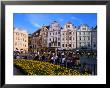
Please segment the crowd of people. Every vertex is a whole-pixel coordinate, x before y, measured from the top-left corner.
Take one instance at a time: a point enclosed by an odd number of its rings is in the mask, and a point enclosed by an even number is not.
[[[87,56],[88,58],[92,56],[93,58],[94,54],[86,53],[85,55],[82,51],[82,53],[77,53],[77,54],[71,51],[66,52],[62,51],[53,52],[49,51],[51,52],[37,52],[33,54],[34,53],[31,53],[27,56],[20,56],[20,54],[16,55],[14,55],[14,58],[17,59],[21,58],[26,59],[30,59],[42,61],[49,62],[53,64],[56,64],[64,66],[68,68],[72,68],[80,70],[82,72],[86,70],[90,71],[88,72],[91,73],[90,69],[87,68],[85,62],[82,66],[82,64],[80,64],[80,56]]]
[[[34,60],[48,61],[49,62],[55,64],[59,64],[67,67],[71,67],[76,64],[78,65],[79,59],[79,57],[77,56],[72,56],[71,52],[70,54],[69,52],[68,54],[63,52],[59,52],[56,54],[57,53],[53,53],[49,52],[48,55],[46,52],[46,55],[44,51],[44,54],[40,55],[39,53],[37,54],[35,54],[35,56]]]

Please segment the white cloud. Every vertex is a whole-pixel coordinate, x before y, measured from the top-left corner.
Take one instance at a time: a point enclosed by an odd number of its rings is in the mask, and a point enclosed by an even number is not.
[[[61,19],[58,21],[63,21],[65,19]]]
[[[42,26],[40,25],[39,24],[35,22],[31,22],[31,24],[38,28]]]
[[[77,21],[81,24],[83,24],[83,21],[80,19],[76,17],[73,16],[70,18]]]
[[[77,19],[79,18],[73,17],[70,18],[73,19]]]

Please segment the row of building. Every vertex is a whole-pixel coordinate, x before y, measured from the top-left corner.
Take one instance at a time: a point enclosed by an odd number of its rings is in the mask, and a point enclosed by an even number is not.
[[[42,26],[41,28],[30,35],[30,39],[32,40],[30,44],[29,44],[33,49],[34,47],[35,51],[40,47],[53,47],[59,49],[67,49],[65,50],[72,49],[76,49],[85,48],[95,50],[97,49],[97,30],[96,30],[97,28],[96,27],[91,29],[87,26],[89,25],[80,25],[80,27],[75,27],[71,22],[67,22],[64,26],[64,27],[63,29],[57,21],[53,21],[50,25],[51,26]]]
[[[24,31],[16,29],[14,31],[14,50],[18,49],[19,50],[23,49],[23,50],[27,51],[31,49],[33,49],[33,52],[36,52],[39,48],[44,47],[49,47],[47,48],[53,47],[59,49],[64,49],[68,50],[73,49],[80,49],[82,48],[96,50],[97,48],[97,27],[90,29],[87,24],[86,26],[85,24],[81,25],[78,27],[74,26],[71,22],[67,22],[64,26],[64,27],[63,29],[57,21],[53,21],[49,26],[42,26],[41,28],[37,30],[33,33],[28,35],[29,34]],[[15,44],[17,43],[22,45],[21,47],[19,44],[19,48],[18,45]],[[24,36],[20,35],[24,33]],[[15,35],[18,33],[19,33],[19,35]],[[19,37],[19,41],[18,39],[17,37]]]

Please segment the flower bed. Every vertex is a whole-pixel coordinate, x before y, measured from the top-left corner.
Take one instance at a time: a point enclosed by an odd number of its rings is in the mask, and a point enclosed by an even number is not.
[[[17,59],[15,61],[14,59],[14,64],[17,68],[23,70],[21,71],[25,73],[24,74],[29,75],[90,75],[86,72],[83,74],[80,73],[79,71],[67,68],[59,65],[55,65],[48,62],[37,61],[31,60]]]

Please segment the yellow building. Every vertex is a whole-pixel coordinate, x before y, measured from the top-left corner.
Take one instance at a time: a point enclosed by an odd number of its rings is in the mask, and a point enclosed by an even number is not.
[[[14,39],[13,37],[14,41],[14,44],[13,42],[14,46],[14,51],[18,50],[19,51],[24,53],[28,52],[28,33],[24,30],[16,28],[14,28]]]

